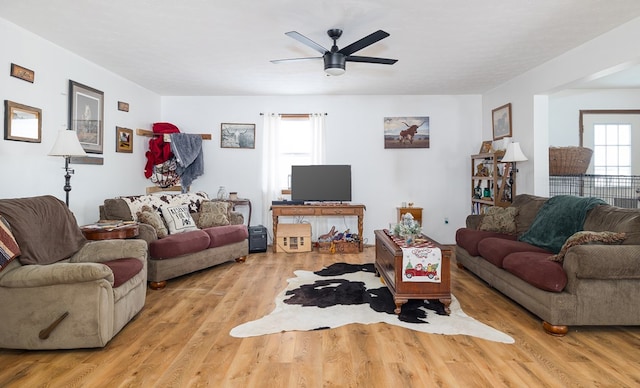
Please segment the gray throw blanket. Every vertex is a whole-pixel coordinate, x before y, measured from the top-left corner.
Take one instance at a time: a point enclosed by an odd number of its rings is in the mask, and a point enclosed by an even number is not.
[[[176,171],[181,180],[182,188],[182,192],[186,193],[190,185],[196,178],[204,173],[204,165],[202,149],[202,137],[196,134],[174,133],[170,135],[171,150],[176,158],[178,165]]]
[[[549,250],[554,253],[558,253],[567,239],[576,232],[583,230],[583,226],[586,218],[587,212],[597,205],[603,205],[607,203],[602,200],[594,197],[580,197],[565,195],[558,195],[547,200],[540,209],[530,227],[518,240]]]

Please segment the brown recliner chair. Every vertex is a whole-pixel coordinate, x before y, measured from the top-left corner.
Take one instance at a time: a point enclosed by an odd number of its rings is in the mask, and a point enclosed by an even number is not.
[[[7,229],[14,236],[19,254],[13,259],[8,255],[3,258],[4,267],[0,272],[0,315],[2,322],[0,333],[0,348],[25,349],[61,349],[103,347],[143,308],[146,296],[147,270],[146,266],[147,250],[146,242],[139,240],[118,240],[86,241],[73,215],[64,203],[51,195],[17,199],[0,199],[0,215],[9,226],[0,237],[7,238]]]

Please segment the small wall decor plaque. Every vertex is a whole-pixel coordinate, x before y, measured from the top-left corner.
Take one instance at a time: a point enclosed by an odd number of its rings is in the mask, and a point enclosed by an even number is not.
[[[10,75],[17,78],[24,80],[31,83],[34,83],[35,77],[35,73],[31,70],[23,67],[13,63],[11,65],[11,71]]]
[[[118,101],[118,110],[120,111],[129,112],[129,103],[124,102],[120,101]]]

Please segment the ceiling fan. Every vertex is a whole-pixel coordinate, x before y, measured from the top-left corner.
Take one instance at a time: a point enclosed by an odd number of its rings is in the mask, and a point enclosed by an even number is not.
[[[328,36],[334,41],[330,51],[327,49],[294,30],[284,34],[310,47],[324,55],[321,57],[314,57],[274,60],[270,61],[275,64],[284,62],[306,60],[324,59],[324,66],[325,72],[329,75],[342,75],[345,71],[345,65],[347,61],[392,65],[398,61],[395,59],[379,58],[375,57],[355,56],[352,54],[391,35],[385,31],[379,30],[341,49],[338,48],[336,42],[344,32],[340,29],[329,29],[327,32]]]

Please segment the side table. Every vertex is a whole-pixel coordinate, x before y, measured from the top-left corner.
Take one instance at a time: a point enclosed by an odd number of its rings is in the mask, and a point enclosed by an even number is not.
[[[127,224],[120,226],[112,226],[106,227],[95,224],[82,226],[81,230],[87,240],[123,239],[137,237],[139,233],[139,228],[137,223],[134,224]]]

